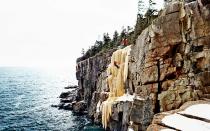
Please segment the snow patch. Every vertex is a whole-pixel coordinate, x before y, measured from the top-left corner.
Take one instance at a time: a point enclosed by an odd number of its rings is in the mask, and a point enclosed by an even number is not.
[[[134,129],[132,128],[128,128],[128,130],[126,131],[134,131]]]
[[[101,103],[100,99],[98,103],[97,102],[96,112],[99,113],[100,111]]]
[[[116,101],[124,101],[125,102],[126,101],[130,101],[131,103],[134,99],[135,95],[125,94],[122,96],[117,98]]]
[[[173,127],[180,130],[185,131],[210,131],[210,123],[204,122],[199,120],[188,118],[178,114],[175,114],[167,116],[162,119],[162,123],[171,127]]]
[[[135,99],[140,100],[145,100],[145,99],[139,96],[136,96]]]
[[[182,114],[186,114],[199,117],[202,118],[204,118],[210,120],[210,104],[195,104],[197,105],[193,105],[184,110],[184,111],[178,113]]]

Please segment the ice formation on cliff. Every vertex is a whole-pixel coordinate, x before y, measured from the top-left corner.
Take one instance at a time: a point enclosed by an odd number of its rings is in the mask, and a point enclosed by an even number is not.
[[[107,79],[108,84],[110,92],[109,93],[109,98],[105,101],[102,104],[102,123],[104,128],[107,128],[107,125],[109,121],[112,111],[112,106],[115,101],[118,101],[123,99],[127,99],[128,96],[128,98],[129,102],[131,100],[131,96],[129,94],[126,98],[125,91],[125,83],[127,79],[128,73],[128,65],[131,47],[129,46],[128,46],[123,49],[120,49],[114,52],[111,58],[111,62],[107,69],[108,78]]]

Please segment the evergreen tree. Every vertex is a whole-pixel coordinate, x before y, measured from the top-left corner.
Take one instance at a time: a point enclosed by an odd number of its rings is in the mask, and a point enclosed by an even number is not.
[[[111,38],[110,38],[108,33],[104,33],[103,38],[103,44],[104,42],[103,47],[106,49],[110,48],[109,47],[110,41],[111,43]]]
[[[117,42],[118,40],[119,34],[116,30],[113,35],[113,42]]]
[[[154,0],[148,0],[148,3],[147,3],[143,0],[138,0],[138,15],[135,27],[134,32],[130,26],[129,26],[126,28],[123,27],[121,32],[119,34],[116,30],[113,35],[113,39],[111,39],[108,33],[104,33],[103,36],[103,41],[100,41],[96,40],[93,47],[92,45],[85,53],[84,49],[82,49],[82,54],[83,56],[78,60],[86,59],[95,55],[101,51],[105,51],[112,48],[119,46],[122,40],[126,38],[128,40],[128,44],[134,44],[136,40],[136,38],[140,35],[142,31],[150,25],[152,21],[153,20],[157,17],[156,12],[157,14],[157,9],[155,8],[156,2],[155,4]],[[149,6],[145,5],[148,4],[149,4]]]
[[[129,34],[132,30],[133,29],[129,26],[127,26],[127,34]]]
[[[96,40],[95,45],[97,48],[98,52],[100,52],[100,50],[101,50],[103,46],[103,42],[101,41]]]
[[[111,38],[110,38],[108,33],[104,33],[103,37],[104,43],[105,44],[109,43],[111,40]]]
[[[85,51],[83,47],[81,53],[84,57],[85,54]]]
[[[155,9],[156,2],[155,2],[152,0],[147,1],[150,3],[148,3],[149,5],[148,9],[145,15],[147,16],[151,16],[156,14],[158,12],[156,8]]]
[[[122,32],[121,30],[120,38],[121,40],[125,38],[127,33],[125,28],[123,26]]]
[[[138,15],[144,15],[145,9],[145,2],[144,4],[143,0],[139,0],[138,3]]]

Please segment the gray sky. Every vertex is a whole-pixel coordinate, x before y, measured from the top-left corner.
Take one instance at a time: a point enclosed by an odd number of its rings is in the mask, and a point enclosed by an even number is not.
[[[73,70],[75,69],[75,59],[80,56],[82,48],[86,49],[93,44],[96,39],[105,32],[113,33],[116,30],[120,31],[123,26],[132,26],[135,24],[137,11],[137,0],[0,0],[0,66],[67,66]]]

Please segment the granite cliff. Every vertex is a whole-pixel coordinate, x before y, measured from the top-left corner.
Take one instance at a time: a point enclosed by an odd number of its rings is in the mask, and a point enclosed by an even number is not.
[[[146,130],[151,123],[155,114],[180,108],[184,104],[189,101],[196,101],[202,99],[210,99],[210,0],[199,0],[183,3],[185,2],[174,1],[168,4],[160,14],[158,18],[154,20],[150,26],[143,31],[134,44],[130,46],[130,51],[124,55],[120,52],[116,57],[116,48],[105,53],[100,53],[93,57],[77,62],[77,73],[76,73],[79,84],[79,90],[77,94],[77,101],[74,103],[84,102],[87,107],[88,115],[97,123],[102,123],[107,130],[112,130],[127,131],[129,128],[136,131],[141,130]],[[117,84],[115,80],[122,80],[122,76],[126,80]],[[110,66],[114,66],[111,69],[109,72]]]

